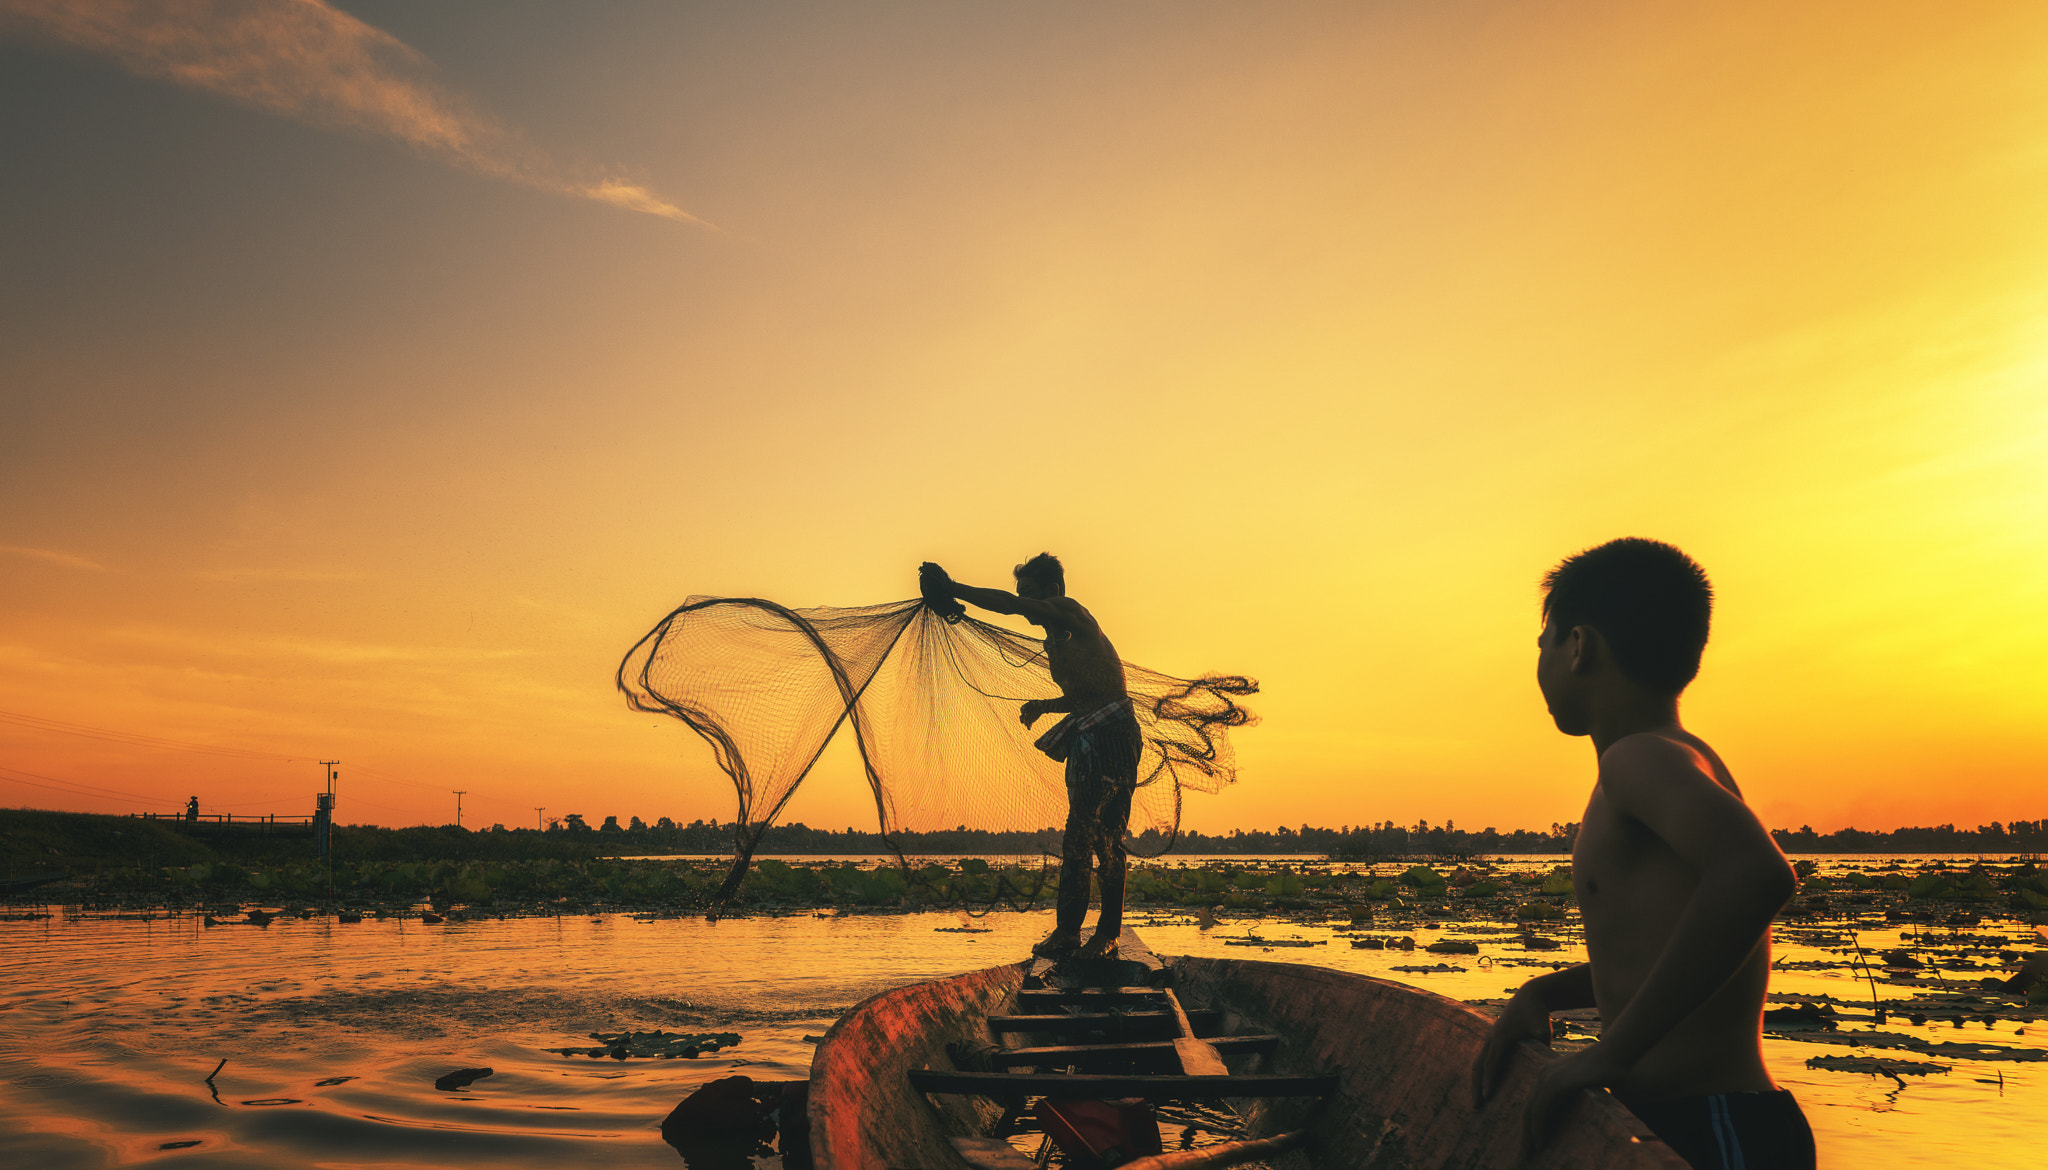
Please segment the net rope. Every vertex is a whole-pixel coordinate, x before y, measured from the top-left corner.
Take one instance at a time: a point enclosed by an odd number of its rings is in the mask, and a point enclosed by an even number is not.
[[[722,904],[735,894],[759,842],[841,729],[850,725],[884,839],[907,870],[899,832],[959,827],[1034,830],[1063,823],[1067,804],[1062,767],[1032,746],[1054,715],[1027,730],[1017,716],[1022,701],[1058,697],[1041,639],[965,615],[950,599],[916,599],[863,607],[791,609],[766,599],[698,596],[667,615],[624,656],[616,682],[632,709],[675,717],[704,739],[737,793],[733,866],[716,898]],[[1142,856],[1164,853],[1177,836],[1185,792],[1216,793],[1236,779],[1227,731],[1253,721],[1236,699],[1258,692],[1256,681],[1235,674],[1179,678],[1125,662],[1126,680],[1144,742],[1130,820],[1133,835],[1156,829],[1162,844]]]

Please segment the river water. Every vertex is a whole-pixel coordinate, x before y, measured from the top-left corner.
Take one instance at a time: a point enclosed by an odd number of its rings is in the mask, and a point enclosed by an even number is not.
[[[812,1043],[847,1006],[888,987],[1014,960],[1051,928],[1049,911],[993,913],[970,923],[957,913],[817,914],[708,920],[611,914],[423,923],[404,916],[344,925],[331,917],[210,928],[194,915],[93,914],[71,910],[0,925],[0,1166],[59,1169],[165,1162],[182,1167],[676,1166],[680,1156],[658,1134],[660,1118],[697,1084],[737,1071],[769,1081],[807,1076]],[[1766,1038],[1771,1073],[1801,1099],[1819,1137],[1824,1165],[2038,1167],[2048,1092],[2048,1026],[2009,1015],[1991,1022],[1893,1019],[1882,1030],[1924,1037],[1934,1054],[1893,1054],[1948,1070],[1897,1077],[1808,1067],[1810,1057],[1871,1053],[1845,1044]],[[1444,937],[1479,942],[1479,956],[1354,948],[1347,926],[1232,916],[1206,929],[1187,917],[1134,911],[1133,920],[1155,952],[1305,962],[1411,982],[1463,1000],[1497,999],[1548,964],[1584,958],[1569,921],[1556,932],[1562,950],[1529,952],[1503,924],[1443,922],[1364,931],[1413,938],[1420,948]],[[1844,1005],[1844,1032],[1869,1029],[1870,982],[1846,967],[1840,929],[1781,926],[1773,991],[1780,996],[1830,996]],[[739,1046],[695,1059],[595,1059],[554,1050],[596,1045],[590,1034],[653,1030],[740,1033]],[[1995,967],[1998,947],[2039,948],[2031,926],[1986,922],[1937,959],[1951,993]],[[1913,926],[1862,927],[1854,941],[1871,950],[1930,943]],[[1932,978],[1880,975],[1877,992],[1892,1007],[1931,994]],[[436,1080],[463,1068],[492,1070],[463,1088],[437,1089]],[[1462,971],[1395,971],[1440,963]]]

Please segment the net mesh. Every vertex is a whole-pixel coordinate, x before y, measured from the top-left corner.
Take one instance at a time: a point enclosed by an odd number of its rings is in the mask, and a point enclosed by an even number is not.
[[[916,599],[866,607],[791,609],[763,599],[695,597],[663,619],[625,655],[616,679],[631,708],[676,717],[705,740],[736,790],[735,864],[718,896],[722,902],[736,892],[757,844],[840,729],[850,724],[884,835],[902,862],[901,831],[944,828],[1037,829],[1062,823],[1067,805],[1062,766],[1032,747],[1047,722],[1027,730],[1017,716],[1023,700],[1057,698],[1042,640],[965,615],[949,601]],[[1258,691],[1253,679],[1226,675],[1179,678],[1125,663],[1126,679],[1144,741],[1131,820],[1133,834],[1157,829],[1162,853],[1177,835],[1185,792],[1217,792],[1236,778],[1227,732],[1253,719],[1235,700]]]

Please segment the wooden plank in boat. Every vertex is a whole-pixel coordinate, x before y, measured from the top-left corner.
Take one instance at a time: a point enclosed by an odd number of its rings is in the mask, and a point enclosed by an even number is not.
[[[1173,1042],[1183,1072],[1189,1075],[1216,1076],[1228,1076],[1229,1072],[1220,1053],[1213,1046],[1198,1038],[1188,1015],[1174,993],[1167,991],[1166,1002],[1176,1018],[1178,1033]]]
[[[1027,982],[1050,981],[1058,983],[1095,983],[1112,977],[1119,983],[1146,978],[1165,971],[1165,965],[1129,926],[1121,929],[1115,956],[1107,959],[1085,960],[1070,956],[1059,960],[1036,957],[1030,961],[1025,973]]]
[[[1303,1131],[1294,1131],[1263,1139],[1241,1140],[1198,1149],[1171,1151],[1134,1160],[1124,1164],[1126,1170],[1218,1170],[1252,1161],[1268,1160],[1303,1143],[1306,1135]]]
[[[987,1018],[990,1029],[996,1033],[1036,1032],[1059,1033],[1111,1030],[1158,1032],[1170,1036],[1178,1033],[1179,1020],[1174,1014],[1166,1011],[1140,1011],[1121,1013],[1112,1012],[1033,1015],[992,1015]],[[1221,1013],[1208,1009],[1197,1009],[1187,1014],[1196,1030],[1221,1026]]]
[[[1335,1075],[1295,1074],[1252,1074],[1237,1076],[980,1073],[918,1069],[907,1072],[913,1087],[925,1093],[951,1093],[994,1097],[1037,1096],[1076,1097],[1140,1097],[1152,1100],[1323,1096],[1333,1091],[1339,1082]]]
[[[976,1170],[1038,1170],[1036,1162],[1004,1140],[995,1138],[954,1136],[948,1139],[957,1154]]]
[[[1101,1064],[1133,1059],[1159,1060],[1171,1064],[1177,1055],[1175,1044],[1169,1040],[1117,1044],[1042,1046],[995,1050],[990,1053],[991,1060],[999,1069],[1028,1066],[1056,1066]],[[1273,1052],[1277,1049],[1279,1037],[1273,1033],[1218,1037],[1210,1042],[1224,1055],[1232,1055]]]
[[[1138,963],[1149,971],[1157,972],[1165,970],[1165,964],[1149,948],[1130,927],[1126,926],[1121,929],[1118,945],[1118,958],[1124,961]]]
[[[1097,1005],[1139,1003],[1159,1004],[1164,1001],[1164,989],[1141,987],[1048,989],[1027,989],[1017,993],[1019,1006],[1050,1007],[1062,1005]]]

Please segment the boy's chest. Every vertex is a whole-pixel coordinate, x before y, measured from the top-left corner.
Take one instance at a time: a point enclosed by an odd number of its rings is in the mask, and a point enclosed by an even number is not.
[[[1597,785],[1583,814],[1579,831],[1574,841],[1572,873],[1575,890],[1582,904],[1611,892],[1649,861],[1657,841],[1644,826],[1614,809]]]

